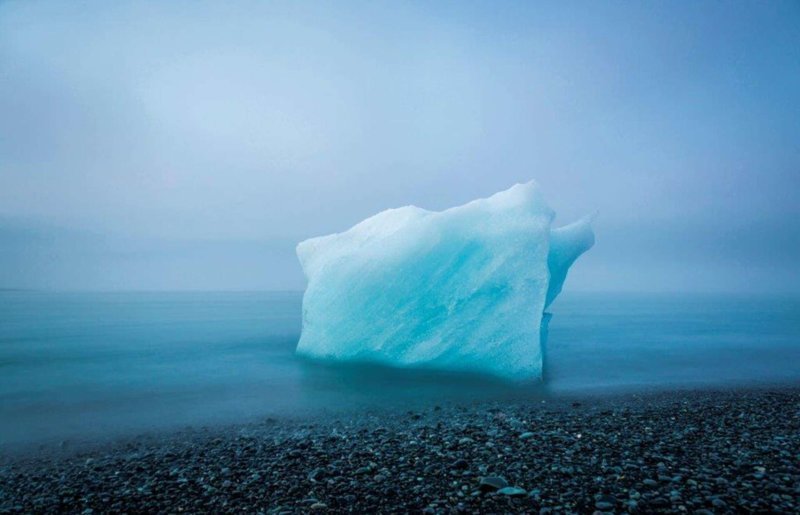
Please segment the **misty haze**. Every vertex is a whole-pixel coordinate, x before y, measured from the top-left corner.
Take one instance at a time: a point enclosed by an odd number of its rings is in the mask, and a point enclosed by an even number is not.
[[[276,2],[33,1],[0,2],[0,513],[620,513],[799,512],[800,508],[800,51],[800,4],[793,2]]]

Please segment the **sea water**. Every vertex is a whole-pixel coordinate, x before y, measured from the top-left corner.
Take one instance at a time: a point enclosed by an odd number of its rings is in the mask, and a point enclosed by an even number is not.
[[[298,358],[294,352],[301,331],[301,292],[63,293],[3,290],[0,294],[0,446],[7,448],[20,444],[80,441],[156,430],[258,420],[267,417],[296,417],[347,410],[397,409],[454,402],[467,403],[485,400],[527,399],[539,403],[550,396],[695,388],[723,388],[800,382],[800,299],[795,297],[712,295],[564,293],[553,306],[545,362],[546,384],[511,384],[478,376],[384,369],[372,366],[322,364]]]

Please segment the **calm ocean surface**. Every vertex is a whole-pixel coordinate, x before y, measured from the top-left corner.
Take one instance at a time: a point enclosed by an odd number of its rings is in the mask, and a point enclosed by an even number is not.
[[[245,421],[268,416],[296,416],[316,412],[377,407],[402,409],[413,405],[522,397],[536,400],[558,394],[702,387],[724,388],[739,385],[800,382],[800,300],[796,298],[694,295],[565,294],[554,304],[546,361],[548,380],[546,386],[512,386],[482,378],[427,372],[394,371],[377,367],[320,365],[295,358],[293,351],[300,332],[301,294],[268,292],[240,293],[59,293],[0,291],[0,445],[86,439],[171,427]]]

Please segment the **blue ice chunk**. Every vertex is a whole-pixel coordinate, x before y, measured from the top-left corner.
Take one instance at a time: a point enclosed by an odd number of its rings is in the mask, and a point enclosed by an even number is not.
[[[546,205],[537,185],[532,182],[437,213],[412,206],[384,211],[341,233],[305,240],[298,245],[297,254],[309,282],[303,300],[303,329],[296,351],[303,356],[329,360],[375,362],[398,367],[422,367],[487,373],[510,379],[536,379],[542,376],[543,311],[560,291],[570,264],[594,242],[588,218],[560,229],[550,230],[555,213]]]

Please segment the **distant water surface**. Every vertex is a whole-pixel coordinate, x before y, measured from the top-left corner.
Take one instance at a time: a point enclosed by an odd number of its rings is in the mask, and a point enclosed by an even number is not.
[[[644,390],[800,382],[800,300],[796,298],[699,295],[564,294],[554,305],[547,352],[547,385],[514,386],[473,376],[389,370],[380,367],[319,365],[295,358],[294,349],[301,327],[301,292],[61,293],[2,291],[0,295],[0,445],[94,438],[170,427],[250,420],[266,416],[301,416],[311,413],[375,407],[403,409],[412,405],[508,398],[539,400],[552,395]]]

